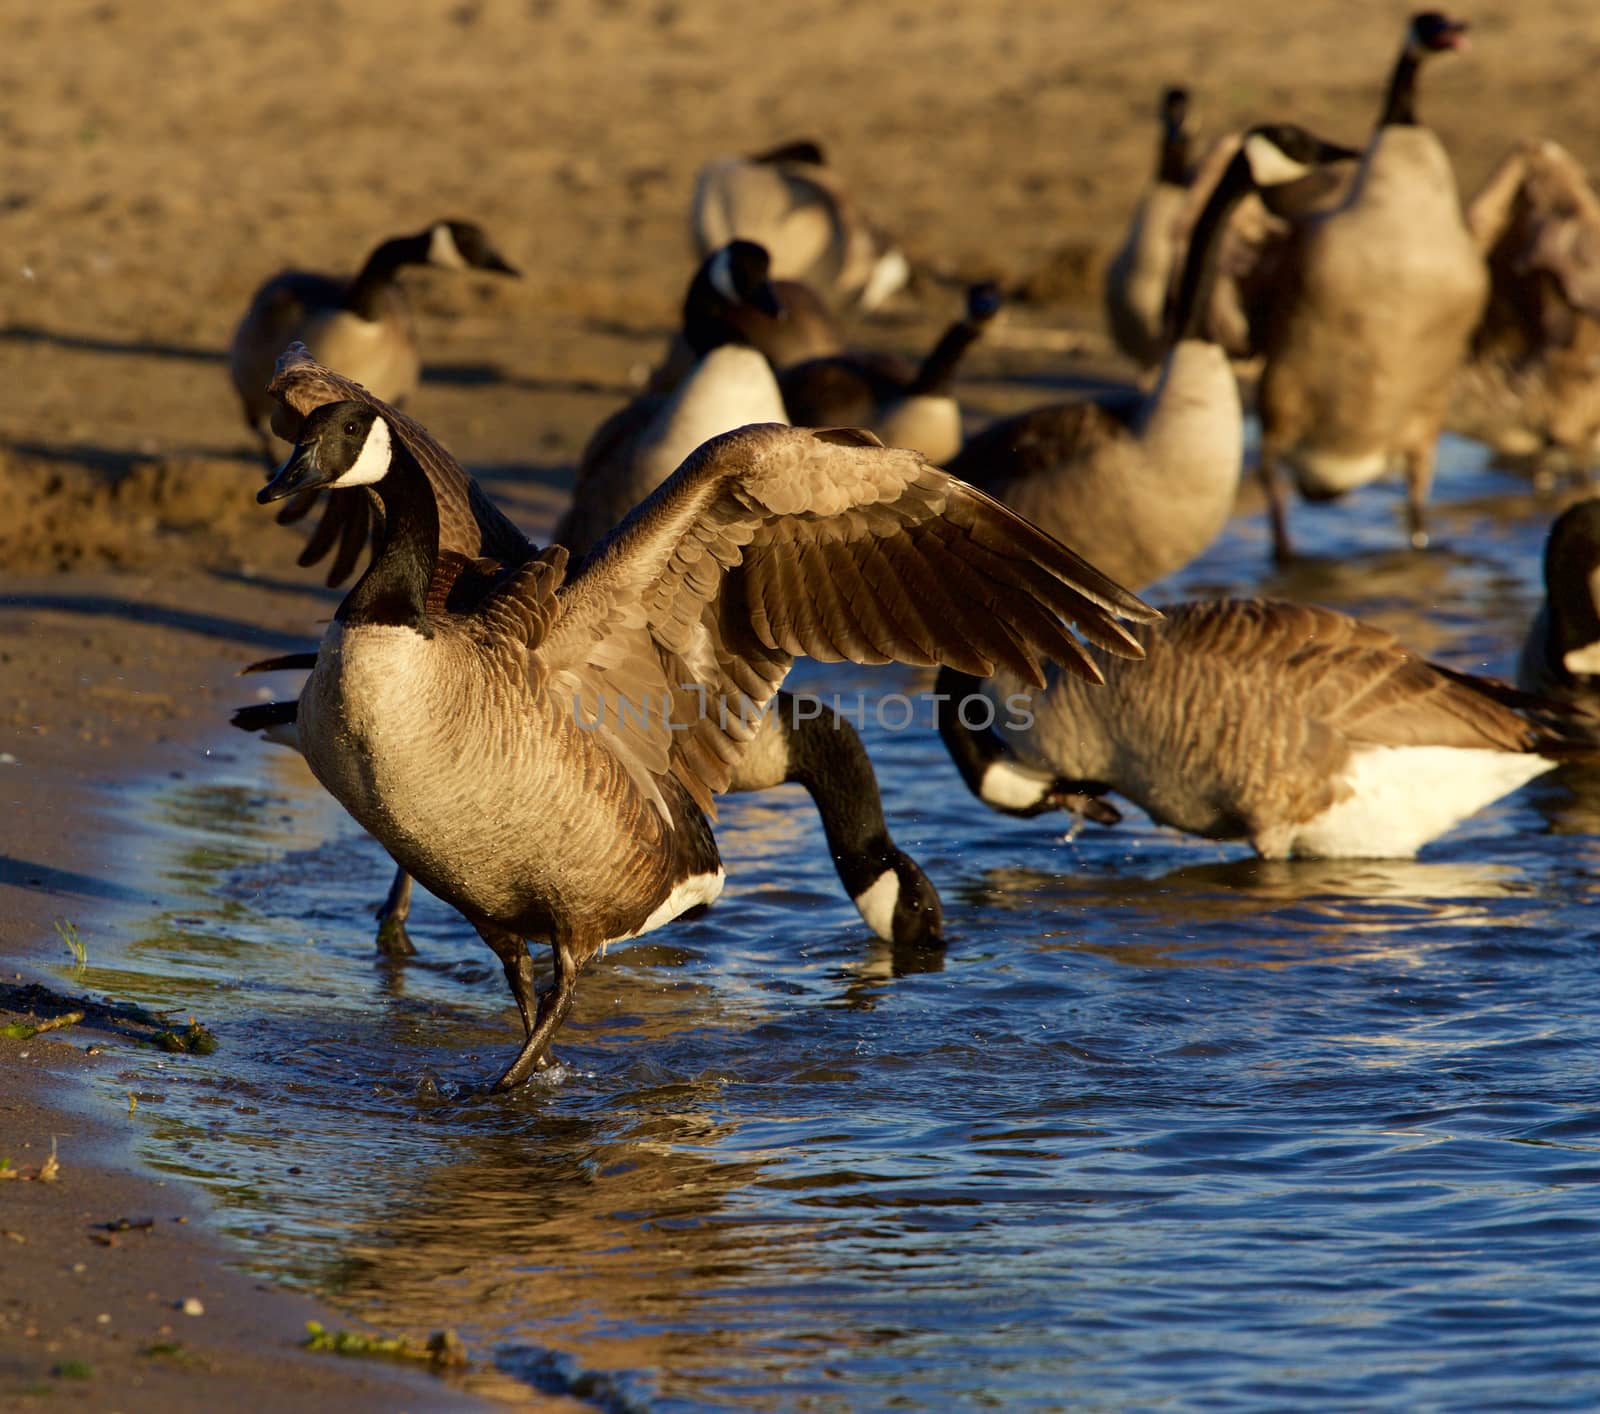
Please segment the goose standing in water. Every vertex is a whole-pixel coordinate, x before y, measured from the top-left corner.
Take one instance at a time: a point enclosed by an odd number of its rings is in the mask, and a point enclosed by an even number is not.
[[[557,526],[554,539],[579,556],[592,547],[706,440],[742,425],[787,421],[775,373],[766,356],[748,341],[746,312],[752,310],[776,317],[779,307],[771,282],[767,250],[751,241],[735,240],[706,257],[692,281],[684,303],[683,333],[698,362],[670,394],[641,394],[608,418],[590,438],[578,465],[571,507]]]
[[[780,692],[732,772],[730,792],[762,790],[787,782],[803,785],[816,805],[838,876],[864,920],[879,937],[896,946],[923,946],[937,942],[942,932],[942,910],[937,893],[915,862],[895,845],[885,821],[872,764],[853,725],[821,705]],[[439,509],[441,558],[448,565],[472,564],[481,569],[512,570],[532,560],[538,553],[450,455],[420,425],[392,409],[386,409],[396,433],[425,471]],[[326,403],[350,400],[374,402],[365,388],[318,365],[300,345],[285,353],[269,391],[279,404],[273,429],[292,442],[298,440],[304,417]],[[368,540],[382,533],[367,489],[329,491],[324,523],[340,538],[341,555],[334,583],[342,582]],[[406,931],[413,881],[402,867],[378,911],[378,948],[387,955],[403,957],[416,953]],[[298,703],[285,701],[252,705],[234,713],[233,725],[298,749]],[[308,670],[315,668],[316,653],[288,655],[253,665],[245,671]]]
[[[1307,499],[1330,500],[1382,476],[1397,457],[1404,462],[1409,540],[1419,549],[1428,543],[1423,508],[1432,483],[1437,441],[1454,381],[1489,292],[1486,265],[1465,222],[1450,160],[1438,138],[1416,120],[1415,87],[1424,60],[1463,47],[1465,25],[1437,12],[1423,12],[1411,19],[1378,125],[1345,201],[1295,223],[1286,249],[1266,331],[1265,364],[1259,394],[1262,434],[1259,471],[1268,500],[1274,555],[1281,562],[1293,554],[1278,466],[1287,463]]]
[[[1500,163],[1468,208],[1467,221],[1489,264],[1492,296],[1473,340],[1471,359],[1458,377],[1450,417],[1452,429],[1486,442],[1505,455],[1529,459],[1538,478],[1552,481],[1558,468],[1585,478],[1591,473],[1600,444],[1600,200],[1577,161],[1555,141],[1520,142]]]
[[[911,271],[904,254],[863,217],[817,143],[802,139],[750,157],[727,157],[707,163],[698,174],[690,212],[691,236],[702,259],[734,239],[747,239],[763,245],[771,254],[774,278],[802,280],[835,304],[853,304],[872,311],[908,283]]]
[[[1179,247],[1178,226],[1188,198],[1190,150],[1189,93],[1184,87],[1169,87],[1163,91],[1158,112],[1160,128],[1155,179],[1140,197],[1124,240],[1105,270],[1103,296],[1108,327],[1117,348],[1144,368],[1158,365],[1167,347],[1167,303]]]
[[[961,410],[950,390],[958,365],[991,322],[1003,302],[997,285],[981,282],[968,288],[963,316],[951,324],[919,366],[907,367],[905,361],[888,354],[844,353],[809,360],[780,371],[778,382],[791,424],[810,427],[861,426],[873,432],[884,444],[915,449],[937,465],[953,458],[962,444]]]
[[[269,468],[279,463],[267,427],[274,405],[267,391],[278,357],[292,341],[305,345],[318,360],[358,381],[387,402],[398,403],[416,391],[421,367],[410,304],[396,276],[407,265],[431,265],[453,269],[474,269],[514,276],[519,273],[499,255],[477,224],[460,221],[440,221],[416,235],[392,238],[376,247],[353,279],[290,269],[273,276],[258,288],[230,343],[229,367],[248,424],[257,436]]]
[[[1081,551],[1089,547],[1111,577],[1136,589],[1172,573],[1201,553],[1221,531],[1234,509],[1243,458],[1243,415],[1237,381],[1226,352],[1209,333],[1206,316],[1230,212],[1251,192],[1299,179],[1322,163],[1344,159],[1349,153],[1292,125],[1272,124],[1250,129],[1216,186],[1190,240],[1175,311],[1175,335],[1153,390],[1129,386],[1083,401],[1052,405],[998,421],[973,438],[949,464],[951,472],[991,492],[1025,517]]]
[[[407,871],[470,920],[502,962],[527,1038],[498,1087],[520,1085],[538,1066],[572,1004],[579,972],[607,943],[637,937],[718,896],[724,877],[706,818],[798,653],[830,661],[941,663],[985,675],[1003,666],[1025,681],[1042,683],[1041,656],[1095,677],[1099,670],[1062,620],[1108,651],[1140,651],[1118,618],[1151,619],[1155,611],[982,493],[865,434],[749,426],[706,443],[567,577],[567,553],[558,546],[495,578],[440,549],[440,499],[389,411],[367,400],[324,404],[305,418],[295,452],[259,496],[264,503],[311,489],[372,486],[383,504],[382,547],[331,623],[298,706],[298,740],[315,775]],[[548,941],[555,965],[552,985],[537,998],[527,939]]]
[[[1278,601],[1201,601],[1170,610],[1165,621],[1136,629],[1146,658],[1137,664],[1093,653],[1106,681],[1089,692],[1064,675],[1032,695],[1007,679],[984,685],[949,669],[939,675],[940,730],[970,790],[995,810],[1026,816],[1061,808],[1110,824],[1118,816],[1100,796],[1111,790],[1133,801],[1159,823],[1213,840],[1246,839],[1264,859],[1408,857],[1455,824],[1565,759],[1596,754],[1564,718],[1502,684],[1430,665],[1384,630],[1327,609]]]

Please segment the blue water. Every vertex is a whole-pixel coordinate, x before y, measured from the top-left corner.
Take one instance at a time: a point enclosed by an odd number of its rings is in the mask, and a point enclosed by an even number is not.
[[[1537,781],[1406,863],[1271,864],[1129,820],[1064,841],[1061,822],[1003,820],[970,800],[931,733],[868,731],[896,835],[942,889],[949,933],[943,955],[900,955],[868,936],[835,883],[808,800],[796,789],[726,801],[720,832],[730,886],[712,913],[595,961],[559,1043],[560,1070],[508,1098],[484,1093],[520,1033],[497,965],[469,928],[435,900],[420,899],[412,928],[424,966],[375,962],[370,911],[387,886],[388,863],[283,751],[219,735],[217,764],[201,776],[143,784],[125,805],[170,906],[120,937],[96,937],[89,986],[205,1020],[221,1043],[208,1059],[129,1051],[112,1085],[137,1095],[142,1154],[209,1187],[249,1263],[395,1333],[455,1327],[478,1363],[471,1384],[502,1395],[523,1381],[614,1409],[1594,1409],[1600,1402],[1600,966],[1592,902],[1600,789],[1583,779]],[[1445,445],[1430,554],[1399,551],[1399,494],[1385,488],[1293,514],[1310,565],[1267,577],[1261,517],[1242,518],[1172,592],[1268,591],[1310,597],[1378,619],[1442,662],[1505,673],[1537,596],[1538,550],[1553,509],[1452,441]],[[829,692],[916,690],[910,673],[807,667],[796,685]]]

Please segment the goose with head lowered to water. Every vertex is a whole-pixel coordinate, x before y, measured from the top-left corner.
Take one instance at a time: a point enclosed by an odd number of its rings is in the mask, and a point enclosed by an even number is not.
[[[1215,600],[1187,602],[1136,632],[1147,654],[1138,664],[1097,656],[1106,682],[1090,693],[1062,675],[1039,693],[1004,679],[985,685],[946,669],[939,679],[940,730],[969,788],[994,810],[1026,816],[1057,808],[1112,824],[1117,812],[1098,797],[1116,791],[1162,824],[1213,840],[1246,839],[1263,858],[1405,858],[1473,813],[1565,760],[1597,753],[1560,705],[1426,662],[1382,629],[1325,608],[1279,601]],[[1003,718],[992,704],[1006,693]]]
[[[409,873],[463,914],[502,961],[527,1037],[499,1087],[519,1085],[539,1066],[573,1002],[581,969],[609,943],[639,936],[718,896],[724,877],[706,816],[798,653],[829,661],[947,663],[976,674],[1005,667],[1026,681],[1042,682],[1041,657],[1098,676],[1067,622],[1111,653],[1140,651],[1119,618],[1156,618],[1154,611],[1012,512],[906,451],[885,448],[867,434],[753,425],[706,443],[568,576],[566,551],[552,548],[497,579],[441,557],[438,501],[427,476],[379,406],[353,401],[323,405],[306,417],[294,454],[259,496],[265,502],[315,488],[374,487],[385,518],[381,549],[330,625],[298,705],[298,739],[314,774]],[[528,939],[550,945],[555,975],[541,998],[535,991]]]

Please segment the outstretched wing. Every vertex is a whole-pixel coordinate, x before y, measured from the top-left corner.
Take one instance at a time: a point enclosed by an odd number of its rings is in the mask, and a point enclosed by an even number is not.
[[[441,551],[473,560],[489,559],[511,567],[525,563],[535,552],[521,532],[490,502],[470,476],[419,422],[373,396],[363,386],[316,362],[302,343],[294,342],[280,356],[269,391],[280,405],[272,417],[273,432],[288,441],[296,440],[303,416],[329,401],[358,400],[380,408],[411,451],[431,483],[439,506]],[[323,495],[327,497],[322,519],[298,560],[301,565],[316,564],[337,544],[338,550],[326,582],[335,586],[347,580],[365,546],[381,532],[382,514],[377,500],[363,488],[305,495],[289,500],[278,519],[285,524],[303,518]]]
[[[1117,619],[1147,621],[1160,615],[1066,548],[983,492],[929,465],[915,452],[884,447],[868,432],[759,425],[738,429],[706,443],[599,545],[558,592],[560,610],[538,654],[547,686],[593,718],[598,709],[607,742],[640,781],[670,770],[707,809],[796,656],[870,663],[946,664],[985,677],[1000,667],[1040,684],[1043,658],[1097,680],[1100,674],[1066,624],[1110,652],[1137,657],[1143,650]]]

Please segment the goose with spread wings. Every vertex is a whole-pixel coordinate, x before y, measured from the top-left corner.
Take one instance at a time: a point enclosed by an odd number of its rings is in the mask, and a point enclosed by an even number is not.
[[[727,789],[733,792],[764,790],[787,782],[804,786],[817,808],[836,873],[860,915],[877,936],[897,948],[921,948],[940,941],[943,917],[938,892],[915,861],[896,845],[886,821],[872,764],[858,733],[844,716],[815,700],[778,693],[737,764]],[[416,421],[385,408],[394,430],[425,472],[439,510],[441,572],[454,576],[469,561],[478,573],[498,574],[527,563],[539,553],[441,444]],[[281,358],[270,391],[277,404],[273,429],[290,444],[298,439],[304,417],[323,404],[348,400],[376,403],[368,390],[314,361],[302,345],[292,345]],[[347,579],[369,539],[381,539],[381,510],[365,487],[306,495],[328,502],[302,563],[338,545],[330,583]],[[385,955],[403,957],[416,953],[406,930],[412,895],[412,878],[400,868],[378,913],[378,949]],[[298,704],[293,700],[253,704],[233,714],[234,726],[298,747]],[[269,659],[246,670],[311,669],[316,662],[315,652]]]
[[[1138,642],[1120,621],[1159,618],[1147,605],[990,497],[865,433],[751,425],[706,442],[569,574],[566,552],[557,546],[496,577],[440,549],[441,502],[390,410],[366,400],[326,404],[305,417],[294,453],[259,496],[264,503],[316,488],[372,487],[382,504],[381,548],[330,624],[298,704],[298,741],[315,775],[410,874],[465,915],[501,961],[524,1022],[525,1042],[498,1087],[522,1084],[540,1064],[571,1007],[582,968],[610,942],[636,937],[718,897],[724,877],[707,818],[796,655],[870,663],[946,664],[984,676],[1002,667],[1040,684],[1045,658],[1095,678],[1100,671],[1068,625],[1103,650],[1138,657]],[[528,939],[549,943],[553,982],[537,996]]]

